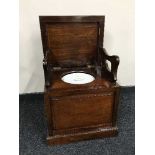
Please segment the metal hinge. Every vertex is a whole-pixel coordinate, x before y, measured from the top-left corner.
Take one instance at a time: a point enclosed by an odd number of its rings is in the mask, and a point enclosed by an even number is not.
[[[53,70],[61,70],[61,67],[53,67]]]
[[[87,65],[87,68],[95,68],[95,66],[93,65]]]

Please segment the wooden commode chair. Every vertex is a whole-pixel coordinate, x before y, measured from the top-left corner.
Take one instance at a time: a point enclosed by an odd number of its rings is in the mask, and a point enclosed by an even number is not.
[[[117,70],[119,63],[119,56],[108,56],[103,46],[104,26],[105,16],[40,16],[40,24],[44,57],[43,64],[45,79],[45,92],[44,96],[45,106],[45,111],[48,127],[48,133],[47,140],[49,145],[68,143],[76,141],[90,139],[113,136],[117,135],[117,129],[116,120],[120,86],[116,83],[117,77]],[[111,68],[108,67],[107,61],[111,61]]]

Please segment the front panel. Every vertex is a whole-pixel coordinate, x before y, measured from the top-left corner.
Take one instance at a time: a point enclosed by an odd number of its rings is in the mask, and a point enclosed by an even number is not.
[[[75,128],[94,126],[108,124],[112,123],[112,116],[114,100],[113,93],[109,93],[109,95],[101,94],[91,94],[81,95],[71,96],[59,98],[52,100],[51,104],[52,109],[53,125],[54,130],[68,129]]]

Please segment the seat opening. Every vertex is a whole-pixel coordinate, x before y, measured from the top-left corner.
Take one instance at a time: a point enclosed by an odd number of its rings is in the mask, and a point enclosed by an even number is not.
[[[62,76],[61,80],[65,82],[65,83],[74,84],[80,84],[78,85],[82,84],[86,84],[91,82],[95,80],[94,76],[91,75],[91,74],[80,72],[72,72],[74,73],[70,73],[63,75],[65,76]]]

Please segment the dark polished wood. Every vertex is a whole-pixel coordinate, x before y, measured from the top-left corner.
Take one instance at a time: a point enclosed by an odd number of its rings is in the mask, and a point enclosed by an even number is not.
[[[103,47],[104,25],[105,16],[40,16],[40,24],[44,55],[43,66],[45,77],[45,94],[44,98],[45,104],[45,111],[48,127],[48,135],[47,140],[49,145],[67,143],[82,140],[106,137],[117,135],[117,109],[119,101],[119,96],[120,86],[116,83],[117,77],[117,70],[119,63],[119,56],[109,56]],[[94,76],[95,80],[90,83],[78,85],[65,83],[61,79],[62,76],[73,72],[82,72],[90,74]],[[108,68],[107,60],[111,62],[111,69]]]
[[[78,141],[85,140],[100,138],[107,137],[116,136],[118,134],[118,130],[117,127],[101,128],[97,127],[99,128],[90,131],[86,130],[85,132],[82,132],[70,134],[66,134],[62,136],[63,135],[49,136],[47,137],[47,141],[49,145],[51,145],[64,144]]]

